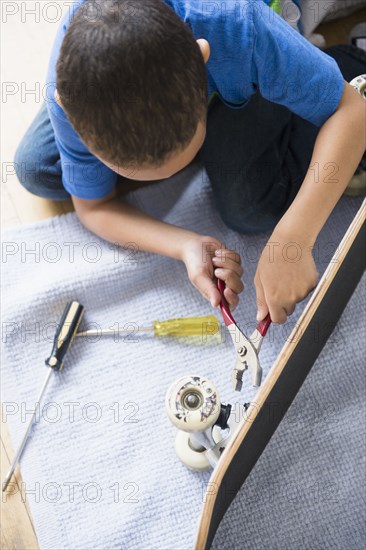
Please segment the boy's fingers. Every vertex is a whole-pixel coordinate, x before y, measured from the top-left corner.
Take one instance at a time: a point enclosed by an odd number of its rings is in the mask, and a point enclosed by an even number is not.
[[[254,282],[256,290],[257,315],[257,321],[260,321],[264,319],[267,315],[269,311],[266,301],[263,287],[259,278],[255,278]]]
[[[244,286],[240,278],[236,273],[231,270],[223,268],[217,268],[214,273],[216,277],[224,281],[227,287],[228,287],[237,294],[243,291]]]
[[[291,316],[294,312],[296,307],[296,302],[289,302],[282,305],[282,306],[284,310],[285,311],[287,316]]]
[[[233,258],[228,257],[225,259],[216,256],[212,258],[213,265],[219,267],[230,269],[239,275],[240,278],[243,274],[244,270],[241,264],[232,259]]]
[[[287,318],[287,313],[284,307],[277,305],[270,304],[269,307],[269,311],[271,319],[273,323],[282,324],[286,322]]]
[[[239,296],[229,288],[227,286],[224,291],[224,295],[230,307],[230,311],[234,311],[238,304],[239,300]]]
[[[217,307],[219,305],[221,297],[220,292],[210,276],[204,273],[200,273],[191,280],[194,285],[206,299],[208,299],[213,307]]]
[[[296,306],[296,302],[281,302],[275,301],[277,302],[269,302],[269,307],[271,318],[274,323],[282,324],[286,322],[287,318],[294,312]]]
[[[226,249],[219,249],[215,251],[215,256],[222,259],[225,263],[227,260],[231,260],[235,262],[240,265],[241,263],[241,259],[240,254],[237,253],[237,252]]]

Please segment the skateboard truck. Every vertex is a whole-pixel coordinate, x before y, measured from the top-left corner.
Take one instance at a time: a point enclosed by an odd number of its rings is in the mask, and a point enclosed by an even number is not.
[[[244,372],[249,369],[252,373],[252,386],[260,386],[262,377],[262,369],[260,365],[258,356],[264,336],[265,336],[271,323],[270,315],[268,314],[257,326],[252,335],[248,338],[239,328],[230,311],[229,306],[224,296],[225,283],[218,278],[217,285],[221,295],[221,301],[219,306],[223,317],[224,322],[228,329],[232,338],[236,352],[237,358],[235,367],[232,373],[232,380],[233,388],[237,391],[241,391],[242,387]]]
[[[237,424],[237,417],[231,413],[231,405],[225,405],[221,403],[217,390],[211,381],[206,378],[195,375],[187,375],[175,381],[167,391],[165,405],[167,414],[171,422],[178,430],[175,442],[176,453],[183,463],[192,470],[202,471],[215,467],[223,451],[230,440]],[[244,405],[241,409],[242,415],[246,412]]]

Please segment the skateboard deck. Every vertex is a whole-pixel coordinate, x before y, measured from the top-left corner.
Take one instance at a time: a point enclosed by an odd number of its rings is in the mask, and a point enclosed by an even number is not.
[[[206,550],[210,548],[216,532],[225,513],[265,448],[295,397],[331,334],[363,274],[366,262],[365,247],[366,238],[365,225],[366,201],[364,201],[317,286],[309,302],[255,397],[254,402],[250,403],[242,420],[238,424],[233,436],[225,448],[208,482],[200,515],[195,546],[195,550]],[[264,413],[273,403],[281,405],[271,408],[271,416]]]

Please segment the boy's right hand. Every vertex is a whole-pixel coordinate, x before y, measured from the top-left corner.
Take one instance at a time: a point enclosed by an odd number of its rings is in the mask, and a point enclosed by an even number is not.
[[[204,297],[210,301],[213,307],[217,307],[220,303],[221,297],[220,293],[214,281],[214,276],[222,280],[226,283],[226,288],[224,294],[231,310],[235,309],[239,300],[238,294],[242,292],[244,288],[241,278],[243,274],[243,270],[240,256],[237,252],[226,249],[224,245],[214,238],[197,235],[198,236],[184,242],[182,249],[181,259],[184,263],[186,267],[190,281],[200,292]]]

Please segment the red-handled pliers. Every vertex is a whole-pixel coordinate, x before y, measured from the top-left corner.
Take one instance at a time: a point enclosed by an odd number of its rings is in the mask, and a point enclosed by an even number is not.
[[[236,350],[237,360],[232,375],[233,386],[236,391],[241,391],[242,387],[242,383],[243,373],[248,369],[252,371],[252,386],[260,386],[262,377],[262,369],[260,365],[258,356],[263,339],[266,334],[271,323],[271,319],[269,313],[258,325],[249,339],[240,329],[236,323],[231,313],[226,299],[224,296],[225,283],[221,280],[217,278],[217,285],[221,295],[221,301],[219,305],[224,321],[230,333]]]

